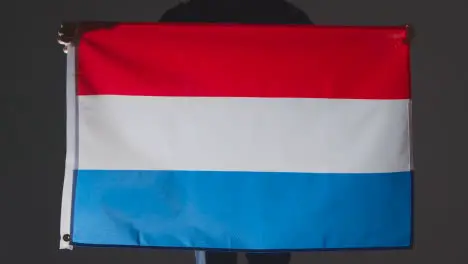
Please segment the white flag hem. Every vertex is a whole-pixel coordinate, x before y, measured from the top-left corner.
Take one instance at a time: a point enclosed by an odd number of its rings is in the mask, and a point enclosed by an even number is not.
[[[71,45],[68,49],[67,57],[66,98],[66,155],[64,179],[63,186],[61,212],[60,237],[60,243],[59,248],[72,250],[73,246],[70,244],[71,234],[71,225],[72,203],[73,195],[74,173],[76,166],[76,135],[76,111],[77,107],[75,69],[75,61],[76,51],[75,47]]]

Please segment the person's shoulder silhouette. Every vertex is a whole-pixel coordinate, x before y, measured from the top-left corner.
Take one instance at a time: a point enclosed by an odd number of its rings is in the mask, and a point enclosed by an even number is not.
[[[190,0],[179,4],[165,12],[161,17],[160,22],[177,22],[208,23],[212,22],[225,23],[267,24],[313,24],[307,14],[292,4],[284,0]]]

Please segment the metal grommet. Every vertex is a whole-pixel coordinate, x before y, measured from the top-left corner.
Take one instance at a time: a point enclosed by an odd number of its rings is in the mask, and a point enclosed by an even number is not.
[[[62,239],[67,242],[70,242],[71,238],[69,234],[65,234],[65,236],[64,234]]]

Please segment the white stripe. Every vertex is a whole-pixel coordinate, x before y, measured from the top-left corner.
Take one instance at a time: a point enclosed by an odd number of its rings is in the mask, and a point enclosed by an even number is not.
[[[76,122],[77,120],[76,115],[77,103],[75,81],[75,49],[71,44],[68,49],[67,58],[66,98],[66,149],[65,172],[63,185],[61,213],[60,234],[60,240],[59,249],[73,249],[69,242],[63,240],[64,235],[70,235],[71,227],[72,200],[73,192],[74,172],[77,167],[76,160],[76,141],[77,137],[76,132]]]
[[[410,101],[408,105],[408,111],[409,115],[408,120],[408,137],[410,142],[409,142],[408,146],[408,150],[410,157],[410,166],[413,171],[414,169],[414,162],[413,143],[413,133],[412,125],[413,127],[412,118],[412,101]]]
[[[245,98],[157,97],[119,96],[80,96],[79,101],[79,169],[143,170],[183,170],[299,172],[340,173],[372,173],[406,171],[410,170],[409,125],[409,100],[376,100]]]

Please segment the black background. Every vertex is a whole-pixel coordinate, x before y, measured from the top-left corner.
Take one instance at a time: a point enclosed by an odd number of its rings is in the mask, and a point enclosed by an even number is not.
[[[78,249],[74,251],[58,251],[61,193],[64,165],[65,142],[65,57],[55,39],[60,20],[156,21],[166,9],[176,4],[175,0],[57,0],[26,2],[18,0],[10,3],[15,5],[14,13],[2,6],[2,48],[2,69],[0,92],[1,121],[0,145],[2,164],[0,178],[1,211],[0,220],[0,263],[68,263],[72,264],[117,263],[141,264],[146,263],[194,263],[193,252],[127,249]],[[468,2],[464,0],[425,1],[419,0],[294,0],[296,5],[306,11],[316,24],[343,25],[399,25],[412,22],[417,34],[413,42],[412,54],[415,175],[415,244],[412,250],[391,251],[315,252],[294,254],[292,264],[307,263],[347,264],[422,263],[468,263],[468,207],[467,138],[467,97],[468,81],[467,50]]]

